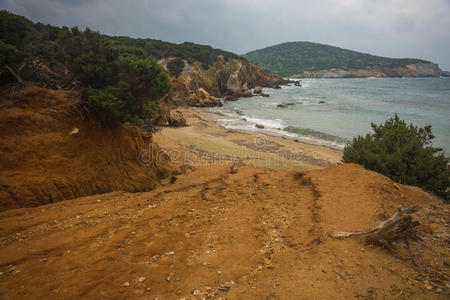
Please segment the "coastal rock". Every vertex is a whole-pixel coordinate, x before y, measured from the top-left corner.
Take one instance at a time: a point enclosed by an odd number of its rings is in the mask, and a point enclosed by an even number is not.
[[[249,97],[253,97],[253,93],[250,91],[248,90],[246,91],[241,94],[241,97],[247,97],[247,98]]]
[[[415,77],[436,77],[440,76],[444,73],[443,72],[439,67],[437,64],[429,63],[418,63],[414,64],[410,64],[405,67],[410,70],[414,73]]]
[[[281,89],[281,86],[280,85],[276,85],[271,88],[275,89]]]
[[[261,94],[262,92],[262,87],[260,86],[256,86],[253,91],[253,93],[257,94]]]
[[[186,121],[181,112],[177,110],[174,111],[172,110],[169,115],[169,121],[168,119],[169,126],[176,127],[185,127],[189,126]]]
[[[286,108],[290,106],[296,105],[296,103],[280,103],[282,104],[278,104],[277,107],[280,108]]]
[[[269,97],[270,95],[269,94],[261,93],[259,94],[263,97]]]
[[[232,95],[228,95],[225,97],[225,101],[237,101],[237,97],[236,97]]]
[[[232,73],[229,77],[227,81],[227,93],[234,96],[240,96],[242,92],[241,88],[241,84],[239,80],[238,75],[237,73]]]
[[[255,87],[260,86],[261,92],[263,87],[270,87],[285,82],[281,77],[265,73],[259,66],[248,62],[236,59],[220,59],[209,65],[208,69],[203,68],[201,63],[197,62],[190,63],[186,63],[184,71],[178,77],[172,76],[170,81],[173,88],[170,93],[165,99],[165,103],[167,114],[161,115],[161,119],[158,124],[166,124],[169,110],[179,106],[210,107],[223,105],[222,101],[219,99],[229,95],[235,98],[228,98],[227,101],[232,101],[240,97],[250,97],[254,95],[250,91]],[[159,61],[164,67],[170,59],[169,58]]]
[[[389,77],[436,77],[443,76],[444,73],[437,64],[423,62],[421,63],[410,64],[402,67],[391,68],[378,66],[369,67],[364,69],[352,69],[348,70],[332,68],[333,69],[314,71],[306,71],[300,74],[293,75],[294,78],[363,78],[374,77],[378,78]]]
[[[265,127],[265,126],[260,124],[256,124],[255,127],[260,129],[264,129]]]
[[[210,98],[210,94],[204,89],[203,88],[199,88],[198,90],[199,96],[203,99]]]

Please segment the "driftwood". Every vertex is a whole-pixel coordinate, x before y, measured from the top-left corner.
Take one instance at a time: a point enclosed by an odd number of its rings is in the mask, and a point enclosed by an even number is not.
[[[427,246],[421,238],[417,234],[416,228],[420,223],[412,219],[411,213],[418,211],[418,208],[415,204],[405,209],[399,206],[394,214],[384,221],[380,222],[378,225],[367,231],[349,232],[337,232],[329,234],[336,239],[340,239],[357,236],[363,237],[366,244],[378,245],[386,248],[394,256],[402,260],[409,260],[413,266],[417,267],[410,245],[410,242],[415,242]],[[403,258],[396,254],[395,248],[398,246],[398,242],[403,242],[408,250],[409,257]]]
[[[339,232],[331,233],[330,236],[336,239],[342,239],[357,236],[363,237],[366,244],[370,244],[382,246],[391,252],[391,254],[400,259],[405,260],[396,254],[394,248],[396,242],[404,242],[408,250],[409,256],[408,258],[415,267],[416,263],[410,247],[410,241],[420,243],[426,246],[422,239],[417,234],[416,228],[420,223],[416,221],[413,221],[410,213],[415,212],[419,209],[415,204],[405,209],[399,206],[394,214],[384,221],[380,222],[378,225],[367,231],[347,232]]]
[[[383,221],[373,228],[367,231],[347,232],[337,232],[329,234],[336,239],[341,239],[356,236],[364,236],[366,243],[379,244],[385,245],[393,241],[401,240],[405,238],[415,239],[419,238],[415,234],[415,228],[420,223],[412,221],[412,218],[409,214],[418,210],[417,205],[413,205],[403,210],[400,205],[395,214],[388,218],[387,220]]]
[[[434,282],[440,282],[450,279],[447,275],[436,270],[432,266],[428,264],[419,263],[423,258],[422,250],[427,249],[433,253],[436,254],[423,240],[418,234],[417,229],[419,222],[413,220],[411,213],[418,211],[416,204],[404,209],[400,205],[394,214],[371,229],[366,231],[344,232],[339,232],[331,233],[330,236],[336,239],[342,239],[352,237],[362,237],[365,243],[384,247],[395,257],[401,260],[410,262],[415,269],[429,274]],[[402,245],[406,247],[408,255],[399,255],[398,250]]]

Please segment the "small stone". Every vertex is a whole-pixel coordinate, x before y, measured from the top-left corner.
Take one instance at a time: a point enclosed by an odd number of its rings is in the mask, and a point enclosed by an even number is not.
[[[128,282],[126,282],[124,283],[123,284],[124,287],[129,287],[130,285],[130,283]]]
[[[75,135],[79,133],[79,128],[77,128],[75,127],[70,133],[70,135]]]
[[[166,279],[167,282],[170,282],[171,280],[171,276],[168,276]]]
[[[145,282],[146,278],[147,277],[139,277],[138,280],[139,283],[141,283]]]
[[[192,295],[196,296],[200,296],[201,295],[201,291],[197,289],[195,289],[192,291]]]
[[[11,273],[15,271],[16,269],[16,267],[12,265],[9,265],[7,268],[8,272]]]
[[[169,251],[171,252],[167,252],[166,255],[172,256],[176,253],[173,251]]]
[[[223,273],[221,271],[217,271],[217,274],[220,275]]]
[[[425,281],[424,286],[427,290],[432,290],[433,288],[434,287],[427,282],[426,283]]]
[[[229,291],[230,290],[230,286],[224,285],[222,285],[217,288],[221,291]]]

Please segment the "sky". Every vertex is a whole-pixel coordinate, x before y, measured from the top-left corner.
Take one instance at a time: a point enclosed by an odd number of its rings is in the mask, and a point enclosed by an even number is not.
[[[308,41],[331,45],[376,55],[391,57],[403,57],[425,59],[439,64],[442,69],[450,71],[450,0],[258,0],[0,0],[0,9],[6,9],[16,14],[22,15],[34,21],[59,26],[78,26],[82,28],[88,27],[109,35],[126,35],[139,38],[153,38],[178,43],[187,41],[208,45],[241,54],[254,50],[290,41]]]

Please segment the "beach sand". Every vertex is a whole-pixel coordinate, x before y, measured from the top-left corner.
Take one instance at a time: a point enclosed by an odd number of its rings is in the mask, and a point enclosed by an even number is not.
[[[328,167],[340,163],[343,152],[339,150],[317,145],[308,144],[284,137],[272,136],[259,132],[240,131],[223,128],[216,122],[211,120],[211,114],[221,114],[216,112],[208,112],[202,109],[190,108],[176,109],[182,112],[188,123],[189,127],[165,127],[160,132],[153,135],[153,141],[169,152],[175,164],[199,165],[226,164],[236,164],[268,168],[276,170],[290,169],[307,170]]]

